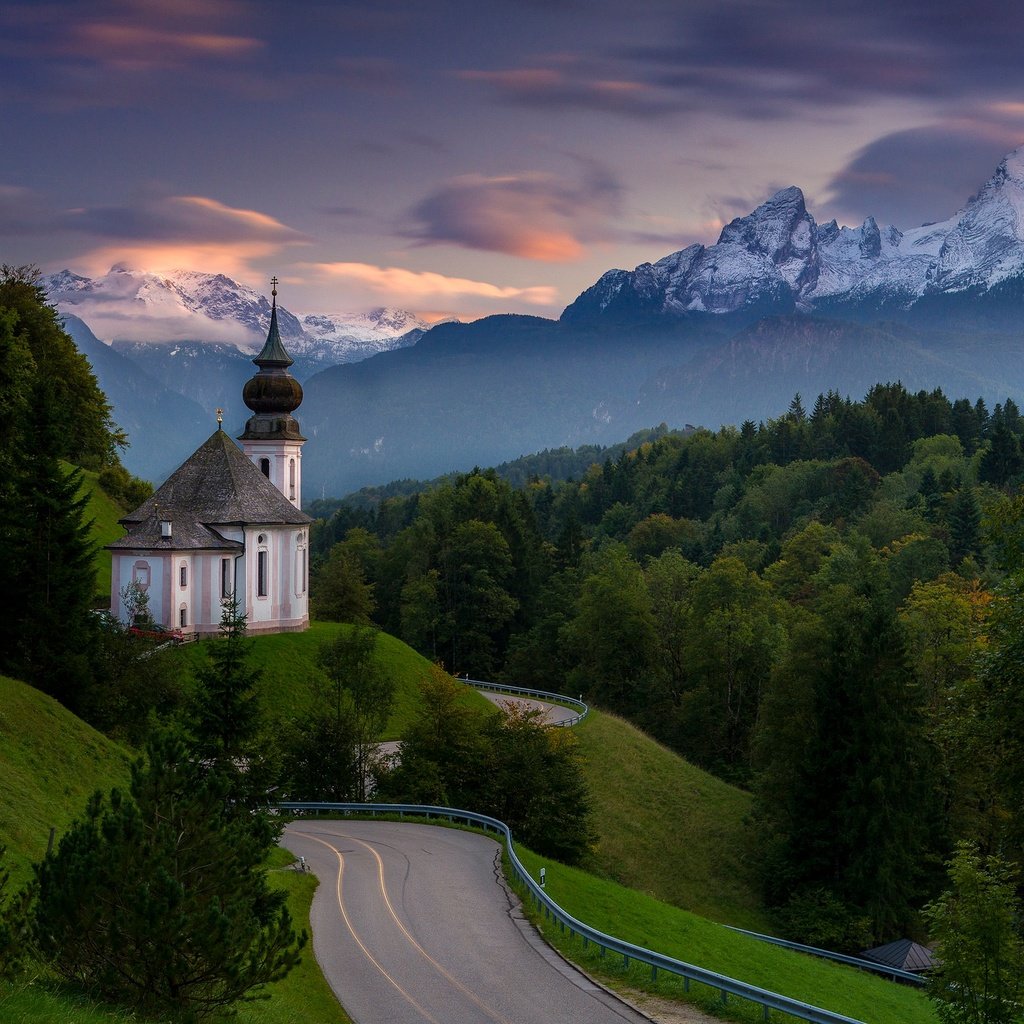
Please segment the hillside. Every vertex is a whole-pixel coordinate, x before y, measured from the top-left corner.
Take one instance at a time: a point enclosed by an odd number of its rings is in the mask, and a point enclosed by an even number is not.
[[[594,825],[599,837],[587,867],[619,883],[715,921],[759,931],[771,930],[760,907],[749,842],[743,823],[750,806],[750,795],[695,767],[623,719],[593,710],[576,732],[586,759],[585,772],[593,803]]]
[[[85,513],[86,520],[92,522],[90,537],[96,548],[94,563],[96,569],[95,592],[98,598],[108,601],[111,587],[111,554],[103,547],[125,534],[118,520],[126,513],[100,486],[97,473],[83,470],[83,479],[80,494],[88,494],[88,502]]]
[[[0,788],[0,844],[6,845],[15,883],[28,880],[31,864],[45,853],[51,826],[57,830],[57,837],[81,812],[89,796],[98,789],[106,791],[115,786],[126,788],[132,755],[66,710],[56,701],[24,683],[0,675],[0,763],[3,767],[3,784]]]
[[[266,715],[272,720],[301,716],[310,708],[320,693],[328,692],[329,681],[316,662],[321,644],[354,627],[339,623],[312,622],[309,631],[253,637],[252,665],[261,668],[260,697]],[[430,671],[430,662],[398,639],[383,632],[379,634],[377,650],[379,665],[396,680],[395,705],[383,739],[397,739],[415,713],[419,700],[419,683]],[[205,641],[178,649],[185,667],[189,668],[199,664],[205,656]],[[467,691],[466,701],[483,709],[491,706],[475,692]]]
[[[651,896],[592,876],[583,870],[553,864],[518,846],[517,852],[529,872],[537,880],[541,866],[546,866],[546,892],[567,911],[596,929],[686,962],[871,1024],[935,1024],[937,1017],[933,1006],[922,991],[856,969],[785,950],[726,929],[699,916],[664,904]],[[551,921],[537,920],[537,925],[550,943],[615,988],[642,989],[678,1000],[681,986],[678,979],[662,976],[652,985],[650,968],[636,961],[624,972],[619,957],[603,957],[593,944],[584,950],[579,939],[572,939]],[[731,998],[723,1015],[720,992],[693,984],[688,997],[716,1016],[751,1022],[763,1019],[761,1007]]]

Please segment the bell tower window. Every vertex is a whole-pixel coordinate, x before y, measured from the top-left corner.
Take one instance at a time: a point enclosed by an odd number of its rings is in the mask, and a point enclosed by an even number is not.
[[[264,476],[269,479],[270,475],[270,459],[265,457],[259,458],[259,467]]]

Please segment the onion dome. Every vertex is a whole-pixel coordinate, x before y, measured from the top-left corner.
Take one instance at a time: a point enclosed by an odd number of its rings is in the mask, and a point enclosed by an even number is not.
[[[242,394],[244,403],[255,415],[248,420],[242,440],[285,438],[295,440],[302,440],[297,421],[290,415],[302,403],[303,393],[301,385],[287,370],[294,363],[286,351],[281,340],[276,309],[277,277],[272,279],[272,305],[270,325],[266,341],[261,351],[253,360],[260,370],[244,386]]]

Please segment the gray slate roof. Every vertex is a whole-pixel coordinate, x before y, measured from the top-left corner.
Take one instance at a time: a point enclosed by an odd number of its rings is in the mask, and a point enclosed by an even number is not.
[[[108,550],[132,550],[139,549],[171,551],[198,550],[221,550],[238,554],[245,546],[240,542],[226,539],[216,532],[193,518],[175,513],[173,519],[172,535],[169,539],[162,536],[160,524],[155,515],[139,523],[131,524],[121,520],[129,529],[127,535],[106,546]]]
[[[934,959],[930,950],[909,939],[901,939],[873,949],[865,951],[861,954],[862,958],[881,964],[910,972],[924,971],[934,966]]]
[[[234,524],[279,525],[304,525],[311,522],[310,517],[293,506],[223,430],[219,429],[181,465],[147,501],[120,521],[133,535],[135,525],[153,523],[159,535],[158,509],[173,513],[174,533],[179,531],[178,523],[210,526]],[[126,538],[118,544],[124,546]]]

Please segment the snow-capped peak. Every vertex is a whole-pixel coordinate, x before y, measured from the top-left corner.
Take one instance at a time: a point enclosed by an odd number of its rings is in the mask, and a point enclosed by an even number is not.
[[[272,307],[268,297],[224,275],[185,270],[156,275],[123,262],[115,264],[106,275],[90,279],[65,270],[44,279],[44,286],[60,310],[78,315],[102,339],[150,342],[195,339],[212,342],[227,342],[248,353],[264,344]],[[301,319],[278,304],[278,328],[291,355],[327,364],[359,360],[382,350],[413,344],[429,326],[409,311],[381,307],[366,313],[309,314]]]
[[[800,189],[793,185],[776,193],[747,216],[736,218],[724,227],[715,246],[691,246],[630,272],[610,271],[566,309],[563,318],[576,319],[602,314],[605,310],[639,308],[668,315],[694,311],[714,312],[807,309],[847,302],[909,307],[926,294],[988,288],[1008,278],[1024,275],[1024,145],[1006,156],[988,182],[949,220],[903,231],[892,225],[881,226],[869,215],[858,228],[841,227],[834,221],[817,226]]]

